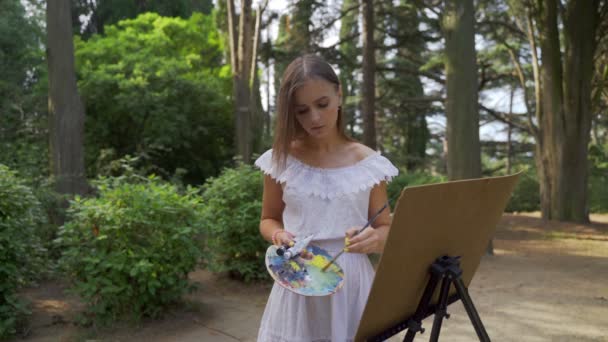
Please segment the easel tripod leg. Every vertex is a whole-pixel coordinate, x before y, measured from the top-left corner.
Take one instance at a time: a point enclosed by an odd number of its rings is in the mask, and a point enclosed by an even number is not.
[[[472,301],[468,293],[468,291],[464,285],[461,278],[458,277],[453,280],[453,282],[456,288],[458,294],[461,300],[474,327],[478,337],[481,342],[490,342],[490,339],[484,326]]]
[[[412,342],[415,336],[419,331],[424,332],[424,329],[421,328],[421,323],[424,318],[430,304],[431,299],[439,282],[440,278],[442,278],[441,273],[436,270],[432,268],[430,278],[417,308],[416,311],[408,323],[409,327],[403,340],[405,342]]]
[[[443,317],[449,318],[449,315],[447,313],[447,307],[448,295],[450,287],[452,281],[451,277],[446,275],[443,279],[436,311],[435,312],[434,320],[429,341],[432,342],[437,342],[439,337],[440,330],[442,325]]]

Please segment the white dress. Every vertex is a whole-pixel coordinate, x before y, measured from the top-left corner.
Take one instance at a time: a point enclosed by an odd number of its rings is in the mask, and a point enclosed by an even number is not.
[[[286,230],[297,236],[316,235],[313,243],[327,250],[330,254],[335,255],[344,247],[345,230],[354,226],[363,226],[368,220],[368,211],[370,192],[373,186],[383,181],[388,181],[399,173],[390,161],[377,152],[350,166],[334,168],[321,168],[310,166],[288,155],[286,168],[280,173],[272,161],[272,150],[268,150],[254,162],[263,172],[282,184],[284,204],[283,223]],[[374,270],[366,254],[344,253],[337,261],[344,271],[345,278],[343,287],[333,295],[321,297],[309,297],[296,294],[275,283],[269,296],[259,329],[257,342],[344,342],[353,340],[373,281]]]

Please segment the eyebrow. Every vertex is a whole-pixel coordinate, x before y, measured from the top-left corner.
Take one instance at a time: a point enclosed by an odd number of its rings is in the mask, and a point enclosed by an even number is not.
[[[323,96],[313,101],[313,103],[315,103],[325,99],[326,99],[330,98],[327,96]],[[298,107],[307,106],[304,104],[297,104],[294,106]]]

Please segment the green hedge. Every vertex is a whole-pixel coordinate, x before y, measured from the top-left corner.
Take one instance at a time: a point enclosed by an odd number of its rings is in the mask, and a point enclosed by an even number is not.
[[[447,177],[440,175],[435,175],[428,173],[422,172],[418,172],[408,173],[402,170],[399,175],[393,178],[393,180],[388,184],[387,189],[387,193],[391,207],[393,209],[399,196],[404,187],[409,186],[429,184],[438,183],[447,181]]]
[[[218,177],[208,179],[203,188],[205,238],[206,248],[205,261],[208,268],[214,272],[227,272],[230,276],[247,282],[269,278],[264,262],[265,251],[269,244],[260,236],[259,227],[263,190],[263,177],[261,172],[248,165],[240,164],[234,168],[225,169]]]
[[[81,296],[89,306],[84,319],[89,322],[106,323],[125,317],[136,321],[143,316],[158,317],[168,305],[177,301],[192,287],[188,280],[188,273],[194,270],[201,255],[200,245],[196,239],[199,235],[201,202],[198,190],[189,188],[181,195],[174,186],[151,177],[140,183],[128,183],[116,178],[102,179],[98,184],[99,194],[98,198],[83,199],[78,197],[72,202],[68,210],[69,222],[59,229],[59,238],[55,241],[64,249],[59,264],[72,282],[72,290]]]
[[[602,213],[608,213],[608,143],[603,146],[599,145],[591,145],[589,151],[589,159],[591,168],[589,180],[589,206],[591,212]]]
[[[16,173],[4,165],[0,164],[0,340],[16,333],[28,312],[26,303],[17,297],[17,292],[19,288],[36,278],[44,271],[45,265],[44,261],[45,251],[38,237],[40,229],[47,222],[39,201],[35,197],[31,188],[25,185],[25,181],[18,177]]]
[[[536,170],[533,168],[524,168],[505,210],[507,212],[527,212],[540,210],[540,190]]]

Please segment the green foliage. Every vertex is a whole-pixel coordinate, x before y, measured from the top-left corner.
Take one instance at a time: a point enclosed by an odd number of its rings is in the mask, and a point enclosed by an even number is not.
[[[15,100],[14,96],[19,96],[27,77],[27,72],[36,58],[35,53],[35,45],[37,42],[37,30],[34,23],[26,17],[25,10],[22,3],[18,0],[5,0],[0,3],[0,11],[3,15],[0,18],[0,76],[0,109],[6,109],[10,106],[10,102]]]
[[[604,146],[594,145],[590,146],[589,153],[589,161],[591,166],[591,170],[589,178],[589,204],[590,212],[604,213],[608,212],[608,143]]]
[[[540,190],[536,169],[532,167],[524,167],[522,171],[523,171],[516,185],[512,195],[506,207],[505,211],[510,212],[527,212],[540,210]]]
[[[259,234],[259,223],[263,190],[262,173],[251,166],[240,163],[237,167],[226,169],[216,178],[209,178],[204,186],[203,199],[205,204],[203,214],[205,228],[206,254],[206,263],[209,269],[215,272],[228,272],[231,276],[248,282],[261,279],[269,279],[264,263],[264,253],[268,245]]]
[[[146,13],[132,20],[124,20],[113,26],[106,27],[105,36],[95,35],[86,42],[76,37],[75,44],[76,63],[79,80],[78,85],[86,106],[87,117],[85,130],[88,172],[92,175],[99,171],[94,167],[103,149],[113,149],[118,157],[126,155],[144,156],[150,167],[166,171],[159,174],[168,178],[178,168],[189,170],[184,179],[188,183],[199,183],[208,176],[217,174],[221,168],[229,162],[233,144],[232,107],[230,102],[231,86],[229,67],[223,64],[223,47],[212,17],[195,13],[190,19],[164,18],[152,13]]]
[[[104,26],[115,24],[121,20],[134,18],[143,13],[148,12],[153,12],[166,17],[173,17],[188,18],[195,12],[210,13],[213,6],[212,0],[199,0],[195,1],[187,0],[175,0],[171,1],[161,0],[148,0],[144,1],[132,0],[97,0],[93,2],[89,0],[72,0],[72,13],[74,29],[75,33],[81,33],[86,37],[90,36],[92,32],[104,34]],[[87,18],[83,24],[80,20],[81,16]]]
[[[189,188],[181,195],[174,186],[160,181],[156,178],[140,179],[137,183],[132,182],[135,178],[102,178],[97,183],[100,197],[87,199],[75,198],[68,210],[70,221],[61,228],[57,242],[64,250],[59,264],[73,282],[72,290],[81,296],[89,306],[87,320],[105,324],[123,317],[137,320],[144,316],[158,317],[168,305],[179,300],[183,294],[192,288],[188,281],[188,273],[194,270],[202,252],[196,239],[199,234],[201,201],[197,190]]]
[[[425,117],[432,114],[432,108],[428,102],[412,100],[424,97],[423,85],[419,75],[413,74],[411,70],[418,70],[425,58],[423,54],[425,43],[420,30],[420,18],[416,8],[411,3],[403,1],[398,5],[391,2],[382,3],[378,19],[378,24],[384,26],[381,30],[384,35],[383,39],[394,39],[398,48],[379,46],[382,52],[381,57],[377,61],[382,69],[387,67],[392,70],[380,72],[377,78],[377,91],[383,95],[378,98],[378,107],[382,109],[382,114],[378,116],[378,136],[383,152],[394,162],[405,167],[409,172],[422,169],[428,164],[427,153],[427,144],[431,137],[430,131]]]
[[[46,65],[44,60],[43,33],[38,23],[31,12],[26,12],[23,1],[16,0],[0,1],[0,71],[0,162],[19,172],[22,177],[29,178],[41,177],[48,169],[47,153],[46,116],[47,97],[46,86]]]
[[[32,189],[25,185],[24,181],[18,177],[16,173],[0,163],[0,339],[15,333],[24,315],[28,313],[25,303],[17,297],[16,293],[19,288],[37,277],[44,269],[44,256],[45,252],[37,236],[40,226],[46,222],[39,202],[34,195]]]
[[[445,176],[439,175],[435,175],[423,172],[415,172],[409,173],[403,171],[389,183],[387,187],[387,193],[389,200],[391,208],[394,208],[397,200],[400,194],[404,187],[409,186],[429,184],[444,182],[447,180]]]

